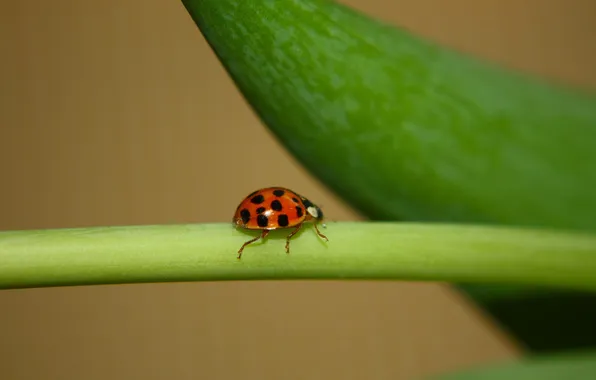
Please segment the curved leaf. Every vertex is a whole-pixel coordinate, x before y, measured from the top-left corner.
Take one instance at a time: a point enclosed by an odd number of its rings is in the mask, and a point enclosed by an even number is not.
[[[551,86],[463,55],[416,37],[405,31],[387,26],[333,2],[318,0],[182,0],[192,17],[250,104],[269,128],[310,171],[362,213],[374,219],[444,221],[544,226],[596,230],[596,96]]]
[[[315,175],[353,206],[372,219],[393,220],[444,221],[543,226],[592,230],[596,229],[596,128],[596,95],[552,85],[459,53],[362,15],[338,3],[321,0],[183,0],[184,5],[252,107],[278,139]],[[545,318],[542,308],[524,307],[524,316],[510,314],[509,307],[529,299],[525,290],[504,291],[500,288],[475,286],[460,287],[533,348],[545,348],[540,337],[551,333],[547,325],[533,324],[530,332],[526,321]],[[559,328],[575,336],[557,342],[554,336],[548,347],[559,347],[575,340],[596,342],[596,335],[586,334],[590,326],[576,323]],[[541,302],[549,293],[533,291],[535,299]],[[571,313],[582,314],[582,304],[573,303]],[[572,306],[560,292],[558,302]],[[596,304],[596,298],[590,298],[587,306]],[[527,298],[517,298],[521,291]]]

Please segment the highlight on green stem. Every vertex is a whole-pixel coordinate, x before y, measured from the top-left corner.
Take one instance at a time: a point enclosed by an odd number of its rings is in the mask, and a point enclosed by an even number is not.
[[[10,288],[146,282],[270,279],[372,279],[421,280],[477,283],[527,284],[572,289],[596,291],[596,237],[583,234],[540,230],[489,227],[378,222],[338,222],[329,224],[326,233],[330,242],[322,242],[311,228],[302,229],[292,240],[292,251],[287,255],[284,248],[287,231],[273,231],[264,242],[252,244],[246,248],[241,260],[237,260],[237,249],[254,234],[236,230],[229,223],[209,224],[109,227],[0,232],[0,288]]]

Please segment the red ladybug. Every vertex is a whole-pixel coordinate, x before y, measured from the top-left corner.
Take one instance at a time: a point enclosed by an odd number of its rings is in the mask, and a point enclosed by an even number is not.
[[[287,236],[285,248],[288,254],[290,240],[300,229],[304,222],[312,221],[318,236],[328,241],[327,237],[318,230],[317,224],[323,222],[323,214],[320,208],[307,199],[288,189],[281,187],[268,187],[256,191],[248,195],[238,206],[233,218],[233,222],[236,227],[252,230],[262,230],[260,235],[244,243],[238,252],[238,259],[240,259],[245,246],[260,239],[264,239],[271,230],[294,228],[292,232]]]

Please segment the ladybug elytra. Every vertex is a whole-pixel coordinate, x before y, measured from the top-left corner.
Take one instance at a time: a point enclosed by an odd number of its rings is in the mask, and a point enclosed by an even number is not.
[[[290,239],[299,231],[305,222],[313,222],[317,234],[328,242],[328,238],[319,231],[317,224],[323,222],[323,213],[320,208],[304,197],[288,189],[281,187],[269,187],[255,191],[244,198],[237,208],[233,218],[233,223],[236,227],[251,230],[262,230],[260,235],[244,243],[238,251],[238,259],[240,259],[243,251],[246,246],[260,239],[265,239],[271,230],[293,228],[292,232],[287,236],[285,248],[289,255]]]

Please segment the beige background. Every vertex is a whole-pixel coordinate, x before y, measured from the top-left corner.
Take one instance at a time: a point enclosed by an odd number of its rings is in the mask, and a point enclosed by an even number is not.
[[[360,217],[314,180],[274,141],[243,101],[179,1],[118,0],[96,1],[81,0],[35,1],[0,1],[0,230],[102,225],[228,221],[240,197],[256,188],[275,183],[298,189],[323,205],[334,220],[352,220]],[[515,357],[520,351],[480,313],[447,288],[435,284],[344,282],[232,283],[156,284],[0,291],[0,377],[4,380],[31,379],[308,379],[412,379],[417,376]],[[508,65],[586,87],[596,87],[596,53],[594,49],[596,1],[432,0],[353,0],[344,2],[431,38]],[[241,142],[259,145],[271,161],[264,167],[247,165],[237,153]]]

